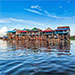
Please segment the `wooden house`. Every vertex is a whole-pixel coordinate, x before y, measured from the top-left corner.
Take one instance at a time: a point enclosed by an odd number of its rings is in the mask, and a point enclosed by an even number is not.
[[[42,33],[42,30],[37,28],[33,28],[30,32],[29,36],[30,34],[30,38],[31,37],[35,38],[34,37],[36,38],[41,37]]]
[[[15,39],[16,33],[16,31],[14,30],[10,31],[7,32],[8,39]]]
[[[27,39],[27,31],[20,31],[20,35],[21,39],[25,39],[23,40]]]
[[[41,29],[37,28],[33,28],[32,30],[28,29],[23,28],[25,29],[22,30],[18,29],[11,30],[13,31],[8,31],[7,33],[8,39],[12,39],[21,40],[23,39],[26,40],[30,39],[28,40],[38,40],[49,39],[47,40],[52,39],[50,40],[55,39],[57,40],[58,38],[58,40],[61,39],[66,39],[64,40],[70,39],[70,30],[69,26],[65,26],[63,27],[58,27],[57,29],[53,30],[52,29],[48,27],[48,28],[42,31]],[[54,41],[55,41],[56,40],[54,40]]]
[[[49,38],[49,39],[53,38],[53,30],[51,28],[47,28],[47,29],[43,31],[43,35],[45,38]]]
[[[19,40],[20,36],[20,31],[22,30],[18,29],[14,29],[16,32],[16,40]]]
[[[56,36],[56,38],[61,39],[69,39],[70,37],[70,29],[67,25],[66,27],[58,27],[54,32],[54,36]]]

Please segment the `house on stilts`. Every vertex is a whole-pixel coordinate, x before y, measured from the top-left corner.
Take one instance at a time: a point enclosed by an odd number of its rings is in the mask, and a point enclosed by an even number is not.
[[[39,40],[52,39],[57,39],[64,40],[62,39],[69,40],[70,38],[70,27],[68,26],[65,26],[61,27],[56,27],[58,28],[54,30],[48,27],[47,29],[43,30],[40,29],[35,27],[36,28],[30,29],[32,30],[24,28],[23,30],[17,29],[11,30],[13,31],[8,31],[7,33],[8,39],[22,40]]]

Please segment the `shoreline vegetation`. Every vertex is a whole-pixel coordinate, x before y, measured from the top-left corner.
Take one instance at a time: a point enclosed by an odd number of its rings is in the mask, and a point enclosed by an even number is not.
[[[71,36],[70,39],[71,40],[75,40],[75,36]]]

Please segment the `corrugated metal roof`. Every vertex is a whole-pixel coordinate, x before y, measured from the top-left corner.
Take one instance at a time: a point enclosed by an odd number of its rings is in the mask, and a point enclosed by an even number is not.
[[[60,28],[71,28],[68,26],[64,26],[62,27],[57,27]]]
[[[68,28],[59,28],[54,31],[57,31],[67,30],[71,30]]]
[[[24,32],[28,32],[26,31],[20,31],[21,33]]]
[[[41,29],[37,28],[39,31],[43,31]]]
[[[7,33],[15,33],[17,31],[7,31]]]
[[[45,30],[42,32],[53,32],[53,30]]]
[[[48,27],[48,28],[43,31],[44,32],[53,32],[53,30],[52,29]]]
[[[38,31],[38,29],[37,28],[33,28],[32,31]]]

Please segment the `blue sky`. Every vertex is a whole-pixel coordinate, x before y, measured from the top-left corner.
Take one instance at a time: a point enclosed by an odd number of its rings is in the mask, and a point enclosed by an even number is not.
[[[7,29],[5,30],[10,30],[16,28],[20,29],[25,28],[30,28],[30,29],[34,27],[37,27],[43,29],[47,29],[45,28],[49,27],[53,29],[56,29],[57,26],[70,26],[71,30],[71,35],[74,35],[75,33],[75,28],[74,30],[75,26],[75,0],[36,0],[38,1],[34,0],[0,0],[0,30],[4,29],[5,28]]]

